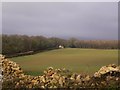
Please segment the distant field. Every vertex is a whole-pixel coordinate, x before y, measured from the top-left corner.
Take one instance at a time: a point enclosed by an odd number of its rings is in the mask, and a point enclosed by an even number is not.
[[[66,48],[64,49],[60,49],[48,51],[32,55],[18,57],[10,58],[12,60],[18,63],[22,68],[25,72],[26,74],[35,75],[43,74],[43,70],[47,69],[46,68],[51,66],[55,68],[65,68],[71,70],[72,72],[83,73],[91,74],[98,70],[101,66],[110,64],[114,63],[117,64],[118,60],[118,50],[111,50],[95,49],[86,49],[70,48]]]

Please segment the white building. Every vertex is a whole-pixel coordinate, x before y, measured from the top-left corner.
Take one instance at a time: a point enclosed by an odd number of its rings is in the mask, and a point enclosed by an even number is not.
[[[59,44],[59,48],[62,49],[65,47],[61,45],[60,46]]]

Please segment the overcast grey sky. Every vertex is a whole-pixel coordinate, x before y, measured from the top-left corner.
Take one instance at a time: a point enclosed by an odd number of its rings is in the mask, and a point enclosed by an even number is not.
[[[29,2],[25,3],[25,2],[18,3],[12,2],[14,3],[3,3],[2,6],[2,33],[5,34],[17,34],[36,35],[40,35],[48,37],[52,37],[69,38],[74,37],[80,39],[117,39],[118,37],[118,14],[117,10],[118,10],[117,2],[105,2],[102,3],[98,2],[84,2],[86,3],[81,2],[77,3],[69,2],[59,2],[61,3],[49,2],[46,3],[42,2],[37,3]]]

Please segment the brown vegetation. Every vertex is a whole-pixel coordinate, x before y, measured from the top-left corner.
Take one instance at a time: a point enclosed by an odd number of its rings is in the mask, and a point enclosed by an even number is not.
[[[116,40],[77,40],[79,39],[72,38],[68,40],[58,38],[52,37],[54,38],[48,38],[41,36],[34,36],[18,35],[2,35],[2,54],[6,55],[8,57],[18,56],[22,55],[31,54],[42,51],[54,49],[58,49],[60,45],[66,48],[66,47],[73,48],[87,48],[104,49],[118,49],[118,41]],[[32,53],[27,53],[31,51],[32,51]]]

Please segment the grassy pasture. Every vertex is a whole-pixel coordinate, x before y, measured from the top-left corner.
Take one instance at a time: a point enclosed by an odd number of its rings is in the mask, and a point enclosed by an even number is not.
[[[66,48],[64,49],[58,49],[44,52],[32,55],[23,56],[19,57],[9,58],[12,60],[18,63],[22,68],[25,72],[26,74],[35,75],[39,75],[43,73],[43,69],[44,71],[46,68],[51,66],[55,68],[65,68],[71,70],[72,72],[83,73],[91,74],[98,70],[100,70],[98,69],[104,65],[107,65],[113,63],[117,64],[118,62],[118,50],[111,50],[95,49],[88,49],[72,48]]]

